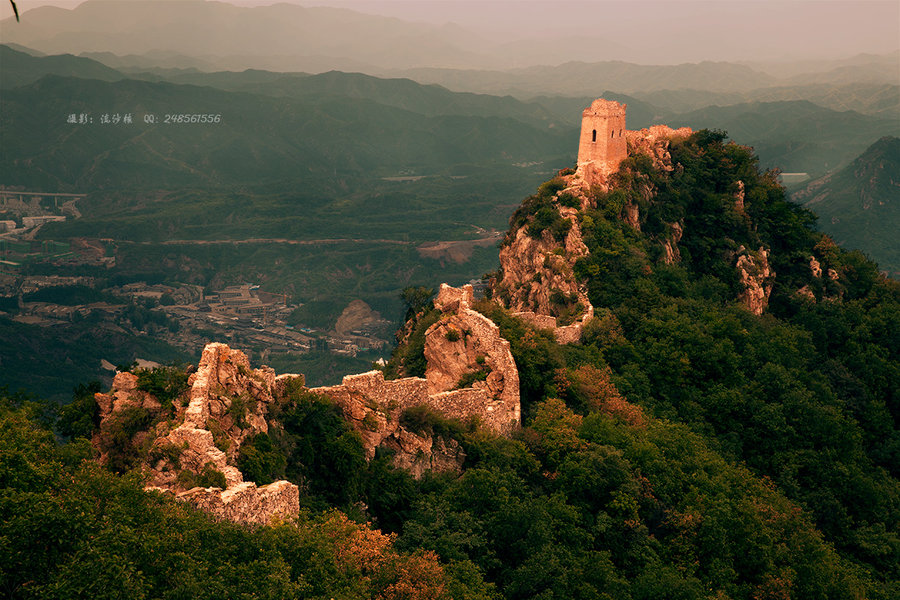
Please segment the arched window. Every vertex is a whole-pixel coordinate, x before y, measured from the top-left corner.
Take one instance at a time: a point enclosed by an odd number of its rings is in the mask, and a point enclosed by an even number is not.
[[[593,129],[592,142],[596,142],[597,135],[597,131]]]
[[[615,136],[615,131],[614,129],[611,133],[611,138],[614,138]]]

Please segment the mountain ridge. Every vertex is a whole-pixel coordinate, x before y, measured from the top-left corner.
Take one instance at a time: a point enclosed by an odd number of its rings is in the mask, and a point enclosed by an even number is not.
[[[900,272],[900,250],[896,238],[897,224],[900,220],[900,159],[900,138],[886,135],[874,143],[843,169],[826,175],[807,184],[805,188],[794,193],[791,198],[817,213],[820,218],[820,227],[834,237],[839,244],[864,250],[895,278]]]

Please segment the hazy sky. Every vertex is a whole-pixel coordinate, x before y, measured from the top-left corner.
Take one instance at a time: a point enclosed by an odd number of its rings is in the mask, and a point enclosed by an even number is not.
[[[454,23],[481,36],[504,42],[533,38],[573,45],[571,60],[619,59],[647,63],[666,63],[708,60],[782,60],[847,57],[860,53],[886,53],[900,49],[900,2],[896,0],[879,1],[839,0],[715,0],[696,1],[674,0],[589,1],[545,0],[305,0],[293,2],[306,6],[326,6],[341,7],[408,20],[442,24]],[[80,3],[67,0],[16,0],[20,12],[26,19],[28,9],[47,4],[70,7]],[[231,4],[250,5],[275,4],[269,0],[233,0]],[[0,0],[3,18],[11,15],[8,0]],[[528,45],[523,43],[523,62],[527,61]]]

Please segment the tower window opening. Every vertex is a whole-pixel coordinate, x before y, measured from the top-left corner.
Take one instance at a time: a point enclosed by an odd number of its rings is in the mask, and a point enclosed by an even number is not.
[[[597,131],[595,130],[593,130],[592,138],[592,142],[596,142],[597,135]]]

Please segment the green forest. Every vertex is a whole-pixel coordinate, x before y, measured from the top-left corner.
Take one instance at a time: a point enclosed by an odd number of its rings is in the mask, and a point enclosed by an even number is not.
[[[0,587],[9,598],[52,598],[581,599],[891,599],[900,595],[900,288],[859,251],[846,251],[816,229],[814,214],[788,201],[773,172],[761,171],[753,151],[707,129],[671,146],[673,171],[662,170],[640,154],[625,160],[610,191],[594,193],[595,206],[577,215],[590,253],[575,265],[596,312],[579,345],[559,346],[548,332],[534,330],[488,299],[475,306],[509,339],[520,377],[523,427],[508,439],[422,409],[405,413],[406,424],[459,442],[467,455],[462,475],[427,475],[419,480],[391,466],[389,455],[366,461],[361,441],[331,401],[300,388],[273,418],[281,425],[241,449],[240,468],[259,484],[283,477],[301,486],[301,514],[296,520],[255,527],[220,523],[163,494],[142,491],[141,475],[124,460],[100,467],[88,439],[97,425],[96,386],[81,385],[66,407],[6,391],[0,401]],[[732,259],[742,248],[770,248],[770,264],[777,275],[766,313],[756,317],[737,301],[741,287]],[[421,295],[409,294],[409,334],[386,369],[389,375],[413,374],[421,363],[423,330],[435,319]],[[145,378],[147,386],[170,398],[185,393],[184,380],[170,369]],[[540,193],[514,215],[513,225],[542,226]],[[680,261],[665,265],[662,244],[681,220]],[[123,451],[141,452],[133,435],[150,424],[136,419],[120,432]],[[640,229],[627,225],[621,214],[629,202],[639,206]],[[813,256],[828,276],[815,277],[809,266]],[[743,183],[744,205],[735,205],[738,180]]]

